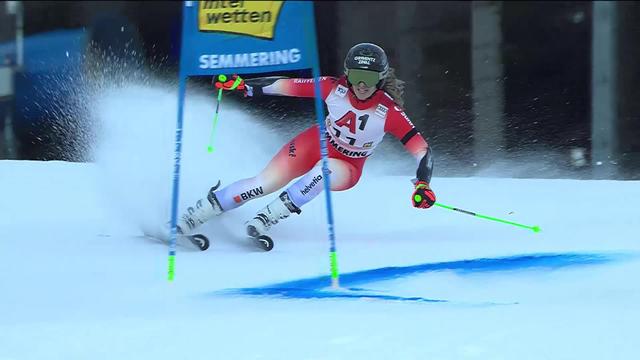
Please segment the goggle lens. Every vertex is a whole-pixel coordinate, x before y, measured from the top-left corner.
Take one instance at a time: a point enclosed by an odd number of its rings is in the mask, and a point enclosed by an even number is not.
[[[354,69],[349,69],[347,75],[348,79],[351,84],[357,86],[362,81],[367,87],[375,87],[380,80],[380,76],[378,72],[368,70]]]

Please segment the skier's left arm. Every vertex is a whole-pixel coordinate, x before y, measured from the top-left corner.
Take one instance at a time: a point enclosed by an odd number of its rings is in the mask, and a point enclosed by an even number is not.
[[[279,76],[268,77],[247,79],[243,80],[246,87],[245,95],[253,97],[268,95],[313,98],[315,95],[315,79],[291,78],[287,78]],[[325,99],[335,86],[337,79],[332,77],[320,77],[319,81],[319,85],[322,98]]]
[[[385,131],[391,134],[401,141],[406,150],[414,157],[417,163],[416,178],[417,179],[412,199],[413,206],[420,208],[430,208],[435,202],[435,195],[430,186],[431,179],[433,168],[433,159],[431,154],[431,150],[427,142],[410,120],[404,111],[395,106],[393,111],[389,111],[389,116],[385,125]]]

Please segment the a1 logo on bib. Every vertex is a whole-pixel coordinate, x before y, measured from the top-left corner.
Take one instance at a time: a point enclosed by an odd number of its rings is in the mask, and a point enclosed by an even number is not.
[[[336,89],[336,94],[341,97],[344,97],[347,93],[348,89],[342,85],[338,85],[338,87]]]

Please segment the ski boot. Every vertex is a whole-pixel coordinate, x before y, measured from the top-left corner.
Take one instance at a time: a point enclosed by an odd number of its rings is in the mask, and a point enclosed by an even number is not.
[[[209,248],[209,240],[204,234],[193,234],[192,232],[199,226],[203,224],[215,216],[220,215],[223,211],[214,193],[220,185],[220,180],[216,185],[211,188],[206,199],[200,199],[196,201],[195,205],[187,208],[187,212],[182,215],[178,220],[177,229],[178,234],[188,237],[191,242],[203,251]]]
[[[249,237],[255,240],[258,245],[265,251],[269,251],[273,249],[274,244],[271,238],[266,235],[272,225],[276,225],[279,221],[288,217],[293,213],[300,214],[301,210],[291,201],[287,192],[285,191],[277,198],[264,208],[257,213],[255,217],[246,223],[246,230]]]
[[[188,235],[184,234],[180,226],[177,226],[176,231],[176,245],[181,246],[186,246],[189,248],[193,246],[197,247],[200,251],[204,251],[208,249],[210,244],[208,239],[205,235],[199,234]],[[148,229],[144,231],[144,236],[150,238],[160,241],[168,245],[170,244],[171,223],[167,221],[160,232],[154,230],[150,232]],[[188,243],[184,241],[185,239],[190,241]]]

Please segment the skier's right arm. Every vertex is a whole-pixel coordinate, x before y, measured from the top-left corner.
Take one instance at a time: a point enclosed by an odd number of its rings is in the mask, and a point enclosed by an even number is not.
[[[274,95],[279,96],[306,97],[315,97],[314,79],[287,78],[285,77],[275,76],[273,77],[268,77],[248,79],[244,79],[246,90],[246,96]],[[320,89],[323,100],[328,96],[338,79],[331,77],[320,77]]]

